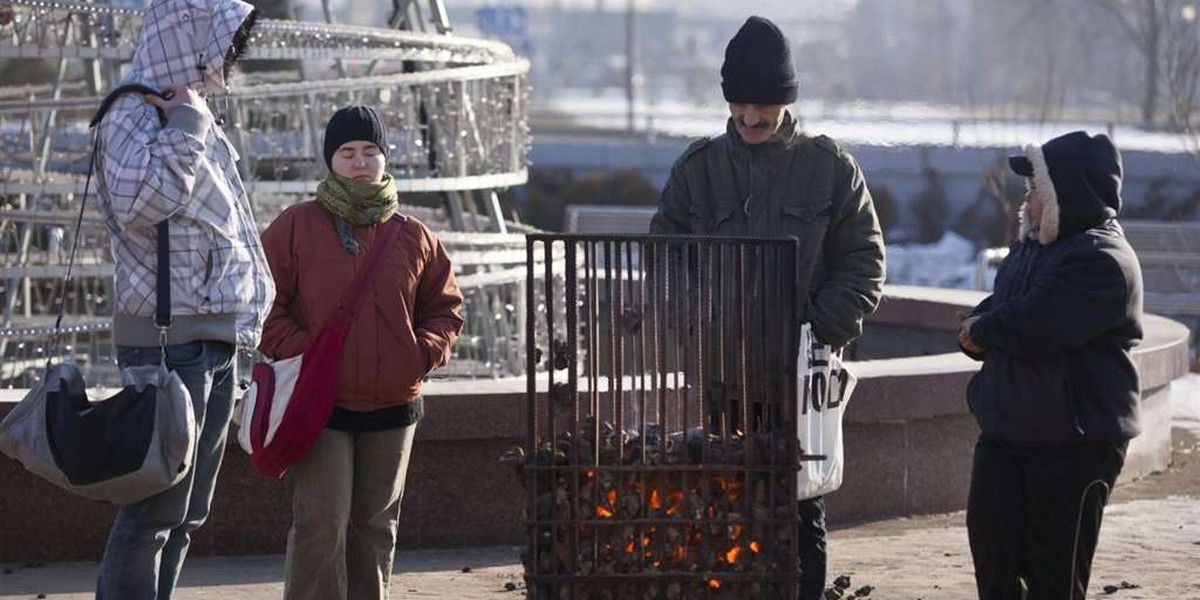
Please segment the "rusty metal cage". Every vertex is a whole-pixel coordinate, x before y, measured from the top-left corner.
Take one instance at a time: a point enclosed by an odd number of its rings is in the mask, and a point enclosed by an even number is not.
[[[797,304],[804,296],[797,284],[798,244],[794,239],[652,236],[531,235],[527,237],[527,434],[523,464],[526,493],[527,546],[523,557],[530,599],[542,600],[739,598],[792,600],[797,596],[798,578],[796,477],[804,458],[795,437]]]

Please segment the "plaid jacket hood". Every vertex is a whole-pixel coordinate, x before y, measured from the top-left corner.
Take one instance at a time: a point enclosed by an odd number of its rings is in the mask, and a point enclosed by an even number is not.
[[[152,317],[155,304],[156,223],[171,219],[171,297],[174,316],[236,314],[236,341],[240,346],[255,347],[275,292],[259,237],[259,230],[236,165],[238,154],[205,106],[198,111],[186,107],[175,109],[164,127],[154,108],[135,93],[118,98],[98,126],[97,194],[110,232],[116,265],[117,313],[139,317]],[[169,85],[186,85],[198,91],[224,92],[224,59],[238,29],[255,9],[240,0],[157,0],[146,10],[142,33],[127,81],[161,89]]]

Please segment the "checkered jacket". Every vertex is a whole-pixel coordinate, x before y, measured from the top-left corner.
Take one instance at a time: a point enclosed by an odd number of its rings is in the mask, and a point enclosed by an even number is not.
[[[168,124],[162,126],[156,110],[135,93],[118,98],[98,126],[97,193],[110,233],[116,265],[117,313],[139,317],[153,317],[156,292],[156,223],[171,219],[171,307],[174,315],[236,315],[238,345],[255,347],[274,295],[274,287],[249,201],[235,164],[239,156],[206,107],[199,111],[186,107],[172,109]],[[187,85],[198,91],[224,91],[224,58],[236,32],[254,8],[238,0],[155,0],[146,12],[143,29],[126,82],[141,83],[160,90],[168,85]]]

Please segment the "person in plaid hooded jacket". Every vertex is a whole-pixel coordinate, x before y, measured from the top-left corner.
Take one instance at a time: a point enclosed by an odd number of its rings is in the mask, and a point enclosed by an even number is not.
[[[98,198],[111,239],[116,268],[116,300],[113,329],[119,365],[158,364],[164,352],[167,367],[179,375],[192,396],[199,435],[191,472],[176,486],[147,500],[120,508],[106,546],[97,589],[97,599],[164,600],[171,598],[192,532],[206,520],[233,407],[235,348],[256,346],[275,291],[252,211],[236,166],[239,156],[202,98],[203,94],[224,92],[229,69],[244,49],[255,20],[254,6],[238,0],[155,0],[145,12],[142,32],[126,81],[164,91],[164,96],[123,93],[112,97],[98,126],[96,172]],[[157,225],[164,220],[169,222],[171,325],[163,334],[155,324]]]

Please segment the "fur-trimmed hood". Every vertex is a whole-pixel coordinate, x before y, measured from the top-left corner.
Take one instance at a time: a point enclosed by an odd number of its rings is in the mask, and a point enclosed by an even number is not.
[[[1119,152],[1106,135],[1089,136],[1086,132],[1077,131],[1053,139],[1043,145],[1029,144],[1024,147],[1023,155],[1009,158],[1013,171],[1031,179],[1044,205],[1040,223],[1032,223],[1028,202],[1021,207],[1021,239],[1036,240],[1045,246],[1099,225],[1117,216],[1121,212],[1122,160]]]

